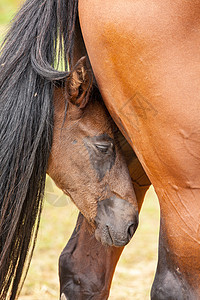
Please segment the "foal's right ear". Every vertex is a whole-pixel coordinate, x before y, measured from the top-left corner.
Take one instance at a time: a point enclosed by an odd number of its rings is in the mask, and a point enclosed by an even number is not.
[[[80,108],[84,108],[88,102],[89,98],[90,91],[92,86],[92,80],[89,75],[87,70],[86,63],[86,57],[82,57],[77,63],[71,72],[70,76],[67,78],[66,85],[67,100]]]

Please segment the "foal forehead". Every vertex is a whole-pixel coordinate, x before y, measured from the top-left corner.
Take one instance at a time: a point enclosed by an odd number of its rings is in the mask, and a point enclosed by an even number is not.
[[[101,128],[107,128],[114,127],[114,122],[107,110],[103,102],[99,101],[91,101],[85,109],[83,118],[87,121],[92,123],[95,125],[100,127]]]

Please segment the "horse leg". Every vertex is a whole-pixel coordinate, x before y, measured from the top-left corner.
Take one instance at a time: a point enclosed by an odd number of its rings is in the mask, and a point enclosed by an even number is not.
[[[116,264],[123,250],[123,247],[118,248],[112,247],[106,247],[96,240],[95,236],[89,232],[86,219],[80,214],[79,215],[75,229],[68,243],[62,252],[59,261],[60,290],[61,296],[64,294],[69,300],[76,299],[106,299],[108,298],[111,282]]]
[[[199,241],[199,211],[198,190],[192,189],[181,189],[181,188],[176,191],[177,197],[176,198],[168,192],[168,194],[164,193],[162,199],[160,196],[161,216],[160,238],[159,245],[159,256],[157,270],[153,285],[152,287],[151,296],[153,300],[181,299],[195,300],[199,299],[200,291],[200,280],[199,275],[200,269],[199,258],[200,260]]]
[[[162,219],[161,224],[159,242],[159,256],[157,268],[156,273],[151,291],[151,300],[165,300],[172,299],[181,300],[185,299],[192,300],[198,299],[197,295],[193,292],[186,281],[181,274],[178,266],[174,264],[170,257],[168,247],[163,230]]]
[[[59,261],[60,293],[63,300],[67,297],[67,299],[94,299],[96,300],[107,299],[109,295],[109,291],[116,265],[123,250],[123,247],[118,248],[114,247],[106,247],[97,241],[93,233],[91,232],[86,220],[80,213],[79,215],[76,227],[68,243],[61,254]],[[123,142],[123,148],[126,160],[128,164],[137,199],[139,210],[141,209],[145,194],[150,185],[150,183],[139,161],[128,144]]]

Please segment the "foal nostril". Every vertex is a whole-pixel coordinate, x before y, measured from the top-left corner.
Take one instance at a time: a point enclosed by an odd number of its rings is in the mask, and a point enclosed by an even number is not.
[[[134,223],[132,224],[128,227],[128,232],[127,230],[128,235],[128,239],[130,242],[130,240],[134,234],[136,230],[137,227],[136,227]]]

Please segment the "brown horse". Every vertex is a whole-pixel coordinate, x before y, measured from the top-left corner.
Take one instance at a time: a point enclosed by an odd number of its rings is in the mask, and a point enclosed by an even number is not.
[[[107,299],[111,282],[116,264],[124,247],[115,248],[114,246],[123,246],[129,241],[138,225],[134,218],[135,214],[129,204],[123,200],[119,200],[119,195],[125,199],[129,199],[129,193],[132,195],[134,187],[139,209],[141,208],[145,193],[150,183],[134,152],[117,128],[103,105],[99,92],[96,88],[86,100],[85,92],[88,88],[89,81],[85,68],[85,59],[80,59],[67,82],[67,98],[66,89],[56,88],[54,96],[54,129],[53,142],[48,164],[47,172],[64,192],[69,195],[82,212],[79,216],[76,227],[69,242],[60,257],[59,268],[62,298],[73,299],[88,299],[88,297],[95,299]],[[112,140],[113,147],[115,151],[116,161],[113,165],[111,153],[108,153],[108,135]],[[99,201],[97,210],[95,206],[95,224],[91,217],[92,204],[96,197]],[[109,189],[118,196],[110,204],[108,196],[104,196],[105,186],[107,195]],[[93,153],[89,152],[89,161],[88,158],[88,148],[85,142],[90,137],[93,142]],[[133,186],[127,185],[129,181],[126,165],[128,164]],[[104,171],[105,162],[109,163],[111,159],[112,169]],[[105,174],[98,182],[95,178],[107,171],[107,178]],[[65,99],[69,101],[65,119]],[[94,167],[95,159],[99,161],[98,169]],[[124,232],[117,227],[123,228],[121,221],[124,225]],[[94,224],[97,228],[94,233]],[[90,118],[95,114],[96,118]],[[105,206],[101,205],[105,200]]]
[[[200,175],[199,177],[200,161],[199,143],[200,135],[199,127],[200,123],[199,113],[200,109],[199,95],[200,91],[200,56],[198,51],[200,40],[199,30],[200,22],[200,6],[199,1],[164,1],[160,0],[144,1],[123,1],[79,0],[79,17],[84,40],[93,70],[104,100],[109,111],[117,124],[129,138],[130,142],[152,183],[158,196],[161,209],[161,220],[158,267],[151,294],[152,299],[200,299],[200,223],[199,218],[200,208],[199,201]]]
[[[137,222],[127,230],[128,240],[122,231],[118,230],[118,226],[122,227],[121,221],[125,225],[130,222],[128,215],[132,218],[133,213],[130,206],[123,201],[123,208],[117,198],[113,199],[111,215],[109,202],[104,206],[105,212],[101,214],[101,202],[98,202],[97,213],[101,215],[94,218],[97,229],[95,233],[92,227],[90,213],[92,202],[96,197],[104,201],[102,196],[106,187],[112,186],[112,191],[119,195],[119,190],[124,199],[128,199],[128,195],[123,193],[134,192],[128,185],[129,180],[126,173],[127,171],[122,154],[128,166],[139,209],[141,208],[145,194],[150,184],[149,180],[131,147],[117,128],[103,105],[100,94],[96,88],[86,100],[85,95],[90,83],[83,58],[79,60],[66,84],[67,89],[57,88],[54,95],[54,129],[53,142],[48,164],[47,172],[64,192],[70,196],[82,212],[79,216],[76,227],[69,242],[61,254],[59,268],[62,298],[66,295],[68,299],[88,299],[88,297],[95,299],[107,299],[115,267],[123,248],[113,246],[122,246],[128,242],[135,230]],[[115,157],[119,156],[119,163],[113,164],[112,171],[107,169],[107,178],[101,178],[101,184],[94,178],[99,177],[99,173],[104,172],[105,160],[112,159],[111,155],[106,157],[108,150],[104,150],[105,145],[107,149],[107,138],[103,140],[105,134],[113,138],[112,142],[115,149]],[[94,141],[95,151],[88,159],[88,151],[85,142],[89,135]],[[116,240],[114,232],[110,230],[109,226],[115,227],[120,240]],[[65,119],[65,106],[66,98],[68,102],[67,114]],[[98,169],[94,168],[94,163],[98,158],[99,162]],[[104,228],[104,222],[109,233],[109,237]],[[98,136],[102,137],[100,141],[93,138]],[[100,147],[100,151],[96,151],[96,146]],[[119,182],[117,172],[120,171]],[[77,50],[74,57],[78,58]],[[95,196],[88,197],[92,192]],[[70,169],[70,174],[65,172]],[[95,114],[96,118],[90,118]],[[97,172],[96,177],[93,171]]]
[[[95,236],[103,244],[113,246],[123,246],[127,244],[133,235],[138,225],[138,209],[134,191],[129,174],[127,166],[120,149],[119,135],[118,130],[113,121],[109,116],[97,88],[93,87],[89,95],[85,95],[88,90],[90,85],[90,81],[85,68],[84,57],[76,65],[70,76],[67,80],[65,89],[57,88],[54,94],[54,121],[53,142],[48,163],[47,172],[57,185],[66,195],[67,193],[85,217],[90,225],[95,229]],[[67,100],[67,113],[65,110]]]

